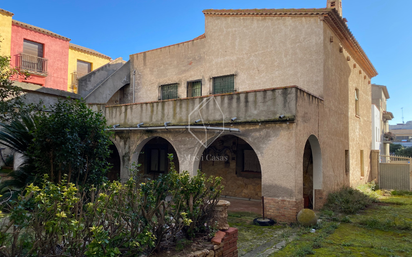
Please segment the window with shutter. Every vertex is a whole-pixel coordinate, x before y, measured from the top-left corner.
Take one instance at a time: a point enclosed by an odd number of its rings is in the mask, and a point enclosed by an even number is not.
[[[24,40],[23,45],[23,53],[29,55],[43,58],[43,44],[27,40]]]
[[[91,72],[91,63],[83,61],[77,60],[77,77],[79,78],[85,75],[86,75]]]
[[[23,40],[23,52],[20,58],[20,68],[30,71],[42,73],[46,73],[46,66],[44,58],[43,60],[44,52],[44,48],[43,44],[27,40]]]
[[[194,97],[201,96],[202,94],[202,82],[200,81],[194,81],[192,82],[188,82],[187,91],[187,96],[190,97]]]
[[[178,98],[178,84],[170,84],[168,85],[162,85],[161,88],[161,100],[176,99]]]
[[[229,93],[234,92],[234,75],[227,75],[229,76],[214,77],[213,80],[213,94],[218,94]]]

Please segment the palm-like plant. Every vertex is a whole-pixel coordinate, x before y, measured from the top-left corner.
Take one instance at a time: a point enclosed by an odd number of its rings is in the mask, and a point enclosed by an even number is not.
[[[27,185],[35,180],[35,176],[33,173],[34,168],[32,160],[25,155],[33,139],[33,135],[32,133],[36,127],[36,122],[30,114],[22,114],[20,120],[14,120],[9,124],[0,123],[1,128],[0,133],[0,143],[12,149],[17,152],[22,154],[24,160],[21,166],[17,170],[11,171],[0,171],[0,173],[7,173],[8,179],[0,182],[0,192],[3,196],[3,198],[7,198],[11,197],[10,194],[17,196],[17,192],[21,191]]]

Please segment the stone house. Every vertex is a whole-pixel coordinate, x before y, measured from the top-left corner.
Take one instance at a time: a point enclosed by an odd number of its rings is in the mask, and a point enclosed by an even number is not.
[[[102,110],[115,132],[112,162],[114,166],[111,176],[127,180],[132,162],[142,163],[141,171],[153,177],[168,171],[167,153],[174,153],[177,169],[194,174],[199,170],[209,175],[218,175],[224,178],[224,195],[246,199],[259,199],[264,196],[266,215],[281,221],[295,221],[297,212],[304,207],[318,209],[324,204],[328,193],[346,186],[354,186],[367,182],[370,173],[371,133],[371,79],[377,72],[342,18],[341,0],[328,0],[326,9],[279,9],[205,10],[205,33],[192,40],[132,55],[127,63],[116,66],[107,65],[79,80],[79,92],[94,110]]]

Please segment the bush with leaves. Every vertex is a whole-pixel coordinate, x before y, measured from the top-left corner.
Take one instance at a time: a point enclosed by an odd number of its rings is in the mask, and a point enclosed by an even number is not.
[[[377,200],[369,196],[356,189],[348,187],[335,192],[329,194],[327,200],[326,204],[324,205],[323,210],[328,210],[339,213],[352,214],[356,213],[359,211],[364,209]]]
[[[193,235],[198,231],[197,227],[207,233],[209,221],[222,190],[221,178],[212,178],[206,179],[202,173],[190,178],[187,173],[178,174],[172,165],[170,171],[154,180],[137,181],[132,177],[124,185],[117,181],[104,184],[97,188],[93,187],[88,190],[80,189],[73,184],[67,182],[66,175],[59,184],[51,183],[46,174],[41,187],[29,185],[24,195],[20,196],[19,200],[11,203],[9,216],[0,223],[0,253],[5,256],[137,256],[142,253],[148,254],[160,249],[162,242],[175,242],[181,232]]]
[[[37,174],[48,174],[50,181],[56,182],[60,182],[64,174],[68,175],[67,180],[81,186],[94,184],[97,185],[101,184],[104,180],[109,168],[107,160],[110,154],[109,147],[112,144],[109,138],[111,134],[106,128],[106,120],[102,113],[95,112],[88,108],[84,101],[76,100],[63,100],[50,107],[51,112],[47,113],[44,112],[35,117],[36,128],[32,133],[33,137],[33,141],[26,152],[27,156],[33,160]]]

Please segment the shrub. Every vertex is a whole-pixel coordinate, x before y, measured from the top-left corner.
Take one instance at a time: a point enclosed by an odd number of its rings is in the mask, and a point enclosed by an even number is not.
[[[411,191],[401,190],[395,190],[391,192],[391,195],[396,196],[412,195],[412,192]]]
[[[332,193],[328,195],[327,201],[323,209],[326,210],[330,210],[336,212],[348,214],[352,214],[356,213],[360,210],[364,209],[371,204],[376,200],[358,190],[351,188],[347,187],[342,189],[339,191]]]
[[[200,232],[207,232],[210,226],[209,221],[222,190],[220,178],[207,178],[201,173],[191,178],[187,172],[178,175],[172,164],[171,170],[166,174],[154,180],[147,180],[141,183],[137,181],[132,177],[124,185],[117,181],[105,184],[98,188],[80,189],[67,181],[67,176],[63,178],[61,183],[53,184],[46,175],[41,186],[30,185],[19,199],[11,204],[9,217],[1,222],[0,233],[0,253],[5,256],[137,256],[143,253],[148,254],[161,247],[161,242],[176,242],[182,232],[189,238]]]

